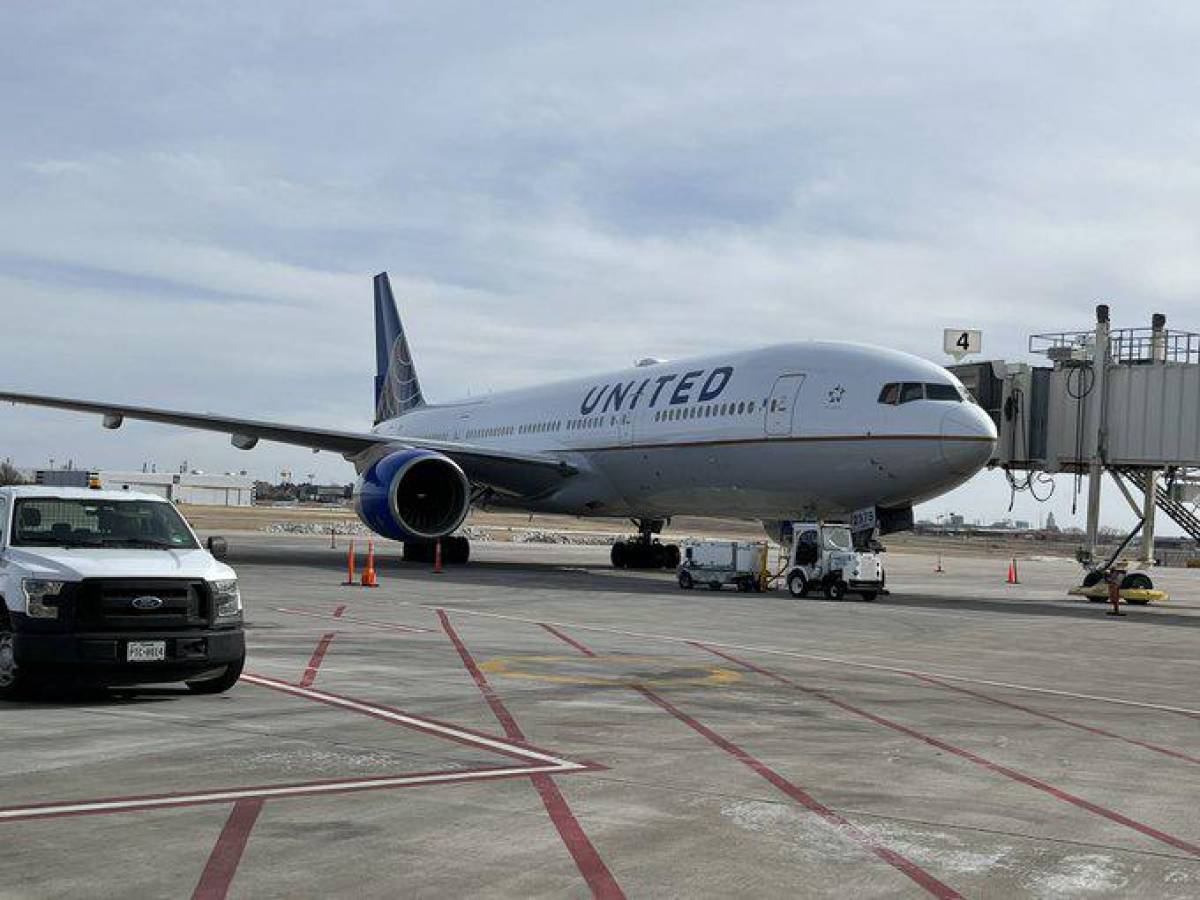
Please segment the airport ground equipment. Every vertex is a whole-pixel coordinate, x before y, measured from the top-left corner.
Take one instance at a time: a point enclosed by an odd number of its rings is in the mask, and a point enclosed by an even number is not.
[[[848,593],[856,593],[869,602],[885,590],[886,578],[880,550],[855,550],[849,525],[813,522],[794,524],[786,569],[785,583],[792,597],[804,597],[815,591],[821,591],[827,599],[840,600]]]
[[[638,519],[634,521],[639,533],[636,538],[614,542],[610,552],[610,559],[614,567],[632,569],[675,569],[681,564],[681,552],[679,546],[674,544],[664,544],[654,538],[661,532],[665,524],[663,520]]]
[[[83,488],[0,486],[0,697],[18,695],[52,682],[80,682],[92,685],[128,685],[182,681],[195,693],[213,694],[228,690],[240,678],[245,658],[242,603],[235,571],[220,561],[225,553],[225,541],[211,537],[206,550],[172,503],[157,495]]]
[[[717,591],[728,584],[743,592],[761,592],[766,589],[768,578],[768,548],[765,542],[751,542],[706,540],[686,542],[683,548],[683,558],[678,567],[678,583],[683,590],[702,585]]]
[[[1004,469],[1014,490],[1029,490],[1035,495],[1051,487],[1045,475],[1074,474],[1078,491],[1087,477],[1087,531],[1077,556],[1086,573],[1081,588],[1091,588],[1107,578],[1125,547],[1140,533],[1139,566],[1155,565],[1154,542],[1157,512],[1165,513],[1194,541],[1200,542],[1200,518],[1194,508],[1200,493],[1200,333],[1167,329],[1165,315],[1154,314],[1150,328],[1113,329],[1108,305],[1098,305],[1093,329],[1032,335],[1029,351],[1047,357],[1050,367],[995,361],[950,366],[996,424],[999,437],[990,466]],[[1140,521],[1117,553],[1105,560],[1098,557],[1101,485],[1107,472]],[[1125,573],[1123,579],[1137,579],[1139,590],[1152,591],[1152,581],[1143,573]]]

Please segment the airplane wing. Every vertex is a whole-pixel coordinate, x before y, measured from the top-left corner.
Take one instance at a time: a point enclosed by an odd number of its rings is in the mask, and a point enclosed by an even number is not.
[[[118,428],[126,418],[229,434],[238,448],[250,449],[261,439],[338,453],[348,458],[380,446],[415,447],[443,453],[459,464],[473,483],[516,496],[536,496],[552,489],[579,470],[563,460],[546,454],[517,452],[456,442],[430,441],[379,434],[295,426],[267,421],[38,395],[0,392],[1,401],[103,415],[105,427]]]

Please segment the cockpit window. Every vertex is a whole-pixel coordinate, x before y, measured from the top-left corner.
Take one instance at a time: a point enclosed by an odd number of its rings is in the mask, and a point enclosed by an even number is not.
[[[924,399],[939,401],[959,402],[970,397],[964,397],[964,392],[953,384],[904,382],[906,383],[888,383],[883,386],[878,399],[880,404],[896,405]]]
[[[961,402],[962,398],[960,392],[954,385],[948,384],[927,384],[925,394],[927,399],[931,400]]]

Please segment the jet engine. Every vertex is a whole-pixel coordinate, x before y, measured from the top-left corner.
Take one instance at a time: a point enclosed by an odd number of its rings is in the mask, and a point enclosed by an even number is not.
[[[470,482],[460,467],[448,457],[429,450],[403,449],[386,455],[371,465],[358,479],[354,492],[355,509],[360,519],[378,535],[408,543],[426,542],[449,535],[461,525],[470,508]]]

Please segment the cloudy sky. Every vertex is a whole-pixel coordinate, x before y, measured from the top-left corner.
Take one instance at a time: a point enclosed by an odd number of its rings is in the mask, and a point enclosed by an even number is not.
[[[1096,301],[1110,300],[1118,324],[1141,325],[1160,310],[1178,327],[1200,327],[1199,9],[1176,3],[531,3],[193,3],[4,3],[0,15],[0,385],[359,429],[371,417],[372,339],[370,275],[390,270],[427,392],[434,400],[626,365],[641,355],[673,356],[809,337],[871,341],[941,360],[941,328],[965,324],[983,328],[987,356],[1023,358],[1028,333],[1087,327]],[[350,468],[336,457],[265,445],[245,455],[220,438],[131,423],[110,434],[86,416],[0,408],[0,455],[28,467],[69,458],[84,466],[244,468],[268,478],[282,469],[348,481]],[[1008,492],[995,474],[924,509],[990,518],[1006,513]],[[1069,520],[1071,483],[1064,480],[1050,508]],[[1043,507],[1019,499],[1015,512],[1036,519]],[[1107,519],[1125,521],[1110,498]]]

